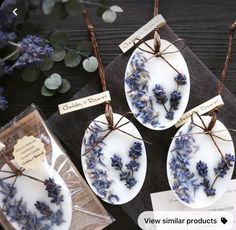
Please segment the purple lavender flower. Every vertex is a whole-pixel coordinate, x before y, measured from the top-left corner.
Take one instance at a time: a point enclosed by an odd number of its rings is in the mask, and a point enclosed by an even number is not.
[[[131,189],[137,182],[137,180],[133,177],[128,178],[126,180],[126,184],[125,184],[127,188]]]
[[[174,116],[174,112],[173,111],[169,111],[167,112],[165,117],[170,120],[173,120]]]
[[[161,85],[155,85],[155,88],[153,90],[154,95],[156,99],[156,102],[159,104],[164,104],[166,103],[168,99],[166,95],[166,93]]]
[[[16,38],[16,34],[13,32],[7,33],[9,32],[0,31],[0,49],[4,48],[6,45],[7,47],[8,41],[14,41]]]
[[[216,189],[215,189],[211,187],[209,188],[205,188],[204,190],[208,197],[209,196],[215,196],[216,194]]]
[[[175,110],[178,110],[178,106],[182,97],[180,92],[176,91],[174,91],[171,93],[170,102],[171,108]]]
[[[63,213],[60,209],[58,210],[54,213],[52,220],[51,218],[51,223],[52,225],[56,224],[58,227],[61,223],[65,222],[63,219]]]
[[[126,165],[127,169],[133,171],[138,171],[139,167],[140,167],[140,163],[136,162],[138,161],[132,160],[127,164]]]
[[[183,85],[187,84],[187,79],[185,75],[180,73],[181,74],[179,74],[174,78],[178,85]]]
[[[200,161],[196,164],[196,168],[198,172],[201,177],[207,177],[208,173],[208,168],[207,164],[201,161]]]
[[[230,168],[231,167],[233,166],[233,163],[235,160],[234,156],[230,154],[226,154],[225,157],[226,163],[223,158],[222,160],[221,158],[221,162],[219,164],[218,162],[217,168],[214,168],[215,174],[222,178],[227,174],[227,172]],[[226,164],[227,161],[228,167]]]
[[[121,199],[116,195],[112,194],[110,195],[109,195],[108,199],[112,204],[113,202],[113,200],[118,201]]]
[[[2,61],[1,57],[0,60],[0,78],[5,75],[11,75],[13,72],[13,70],[10,65],[6,64],[6,62]]]
[[[58,206],[63,200],[64,202],[64,198],[63,195],[59,194],[61,193],[61,186],[56,184],[54,180],[55,179],[49,178],[48,180],[46,179],[44,183],[45,187],[46,185],[46,189],[48,192],[48,197],[51,197],[52,198],[51,202],[54,203],[56,203]]]
[[[1,86],[0,88],[0,110],[6,110],[8,107],[8,102],[5,96],[2,95],[6,92],[5,91]]]
[[[121,157],[120,157],[116,155],[115,155],[112,157],[111,158],[112,163],[111,166],[118,170],[122,169],[123,165]]]
[[[43,202],[41,202],[37,201],[35,205],[36,209],[38,209],[40,213],[46,217],[47,219],[51,219],[53,215],[53,213],[49,206]]]
[[[134,158],[132,159],[136,159],[139,158],[142,154],[142,143],[140,142],[134,142],[133,146],[130,148],[129,153],[129,157]]]
[[[31,35],[27,35],[27,36],[23,38],[21,42],[17,43],[20,47],[21,55],[16,62],[15,65],[18,68],[22,68],[26,66],[36,66],[40,64],[43,60],[43,58],[48,57],[49,57],[53,54],[53,50],[51,46],[46,43],[43,38],[37,36]]]

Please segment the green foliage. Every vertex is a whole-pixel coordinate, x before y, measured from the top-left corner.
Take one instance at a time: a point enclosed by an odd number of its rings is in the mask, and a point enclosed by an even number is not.
[[[51,70],[53,68],[54,64],[54,62],[52,58],[50,57],[46,57],[48,58],[44,58],[43,62],[41,63],[39,67],[41,71],[45,72]]]
[[[98,62],[96,57],[92,56],[88,58],[83,61],[83,68],[88,72],[95,72],[97,70],[98,66]]]
[[[39,78],[40,74],[40,70],[36,68],[29,67],[24,69],[21,72],[22,79],[27,82],[33,82],[37,80]]]
[[[66,53],[64,48],[56,48],[55,47],[54,52],[52,56],[52,58],[55,62],[59,62],[63,60],[64,60]]]
[[[88,56],[89,55],[92,53],[92,45],[91,41],[83,40],[84,41],[80,41],[76,47],[77,51],[78,51]]]
[[[60,87],[62,83],[62,79],[60,75],[56,73],[53,74],[48,78],[45,80],[44,84],[47,89],[52,90],[56,90]]]
[[[81,61],[81,57],[79,53],[75,50],[71,49],[72,50],[68,50],[68,52],[67,52],[65,57],[64,62],[67,67],[71,67],[71,68],[75,67],[79,65]]]
[[[56,0],[43,0],[42,3],[42,10],[45,15],[50,15],[48,14],[52,13],[54,7],[56,3]]]
[[[71,87],[70,82],[66,79],[62,79],[62,84],[58,90],[59,93],[63,94],[67,93],[70,89]]]
[[[56,94],[56,91],[55,90],[51,90],[47,89],[45,85],[43,85],[41,89],[41,95],[46,97],[50,97]]]
[[[69,38],[67,34],[65,32],[59,31],[54,31],[56,32],[52,32],[49,37],[49,40],[52,46],[57,49],[61,49],[65,47],[69,42]]]
[[[49,97],[50,97],[56,94],[57,92],[62,94],[66,93],[70,90],[71,86],[69,81],[66,79],[62,78],[59,74],[55,73],[54,73],[45,80],[44,84],[41,89],[41,92],[42,96]]]

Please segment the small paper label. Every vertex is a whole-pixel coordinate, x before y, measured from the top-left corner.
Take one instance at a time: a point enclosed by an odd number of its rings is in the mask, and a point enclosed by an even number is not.
[[[123,42],[119,45],[119,47],[123,53],[125,53],[134,46],[134,43],[136,39],[142,39],[150,33],[156,28],[159,28],[166,24],[166,22],[162,15],[159,14],[153,18],[147,23],[139,29]]]
[[[181,126],[187,122],[190,119],[193,112],[197,112],[200,115],[202,115],[209,112],[215,108],[217,107],[221,107],[225,104],[224,103],[221,96],[219,95],[218,95],[202,104],[192,109],[184,114],[183,115],[180,119],[175,125],[176,129],[177,128]]]
[[[75,111],[80,110],[85,108],[94,106],[111,100],[110,94],[109,91],[106,91],[104,92],[79,99],[65,103],[58,105],[59,111],[61,115]]]
[[[18,140],[14,147],[13,155],[16,161],[19,166],[24,168],[25,169],[33,169],[37,167],[44,159],[46,152],[46,151],[45,147],[43,143],[40,139],[33,136],[24,136],[23,138]]]

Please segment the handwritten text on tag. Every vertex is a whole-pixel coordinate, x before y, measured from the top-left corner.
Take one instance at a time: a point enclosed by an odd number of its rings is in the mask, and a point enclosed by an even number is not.
[[[148,35],[150,33],[156,28],[159,28],[166,24],[166,22],[162,15],[159,14],[153,18],[147,23],[139,29],[123,42],[119,45],[119,48],[123,51],[121,52],[125,53],[134,46],[135,39],[142,39]]]
[[[111,100],[110,94],[109,91],[106,91],[101,93],[92,95],[90,96],[75,100],[61,104],[58,105],[59,111],[61,115],[64,114],[79,110],[97,105]]]
[[[214,108],[223,106],[224,104],[224,103],[221,96],[219,95],[205,102],[189,111],[184,114],[183,115],[180,119],[175,125],[176,129],[177,128],[181,126],[185,123],[190,119],[193,112],[197,112],[200,115],[202,115],[209,112],[214,109]]]

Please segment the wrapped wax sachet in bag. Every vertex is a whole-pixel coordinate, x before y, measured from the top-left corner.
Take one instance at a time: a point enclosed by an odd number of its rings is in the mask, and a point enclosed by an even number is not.
[[[102,229],[112,223],[114,219],[107,212],[102,205],[89,188],[80,174],[60,144],[58,140],[52,133],[47,126],[36,106],[31,105],[23,112],[3,127],[0,130],[0,204],[1,208],[0,213],[0,222],[4,229],[46,230],[47,229],[63,230],[70,229],[77,230],[81,229],[92,230]]]

